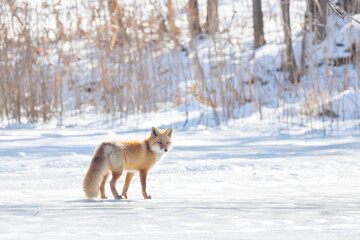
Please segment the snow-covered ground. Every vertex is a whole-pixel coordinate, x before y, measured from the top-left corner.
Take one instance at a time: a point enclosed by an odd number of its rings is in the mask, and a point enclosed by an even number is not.
[[[0,129],[0,239],[263,239],[327,239],[360,239],[360,185],[359,136],[354,136],[350,133],[339,136],[323,136],[311,135],[260,122],[235,129],[230,127],[216,128],[192,127],[186,130],[176,129],[174,135],[174,150],[150,172],[148,179],[148,191],[154,199],[143,201],[138,176],[133,179],[129,191],[129,200],[113,200],[108,184],[106,189],[109,200],[87,200],[82,189],[82,182],[95,148],[100,142],[111,139],[141,139],[148,136],[149,129],[86,128],[82,127],[64,128]],[[121,192],[124,175],[116,185]]]

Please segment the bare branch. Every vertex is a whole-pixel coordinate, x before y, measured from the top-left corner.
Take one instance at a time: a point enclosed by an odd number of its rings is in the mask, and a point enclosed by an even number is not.
[[[329,6],[338,16],[344,20],[345,17],[349,18],[355,21],[360,24],[360,21],[355,18],[346,12],[336,5],[333,1],[329,0],[327,2]]]

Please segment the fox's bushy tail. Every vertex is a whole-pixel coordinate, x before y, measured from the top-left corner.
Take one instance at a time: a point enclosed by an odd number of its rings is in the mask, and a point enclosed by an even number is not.
[[[106,160],[103,156],[96,154],[92,160],[88,170],[85,176],[83,184],[83,188],[85,193],[88,198],[96,198],[99,194],[99,184],[105,174],[107,173],[108,169],[108,164]]]

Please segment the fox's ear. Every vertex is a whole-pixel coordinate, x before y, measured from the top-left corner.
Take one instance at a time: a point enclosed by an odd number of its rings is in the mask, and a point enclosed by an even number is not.
[[[174,133],[174,129],[175,128],[172,127],[168,128],[165,132],[166,135],[170,137],[172,137],[173,131]]]
[[[158,136],[159,134],[159,129],[155,128],[157,127],[152,127],[151,132],[152,137],[154,138]]]

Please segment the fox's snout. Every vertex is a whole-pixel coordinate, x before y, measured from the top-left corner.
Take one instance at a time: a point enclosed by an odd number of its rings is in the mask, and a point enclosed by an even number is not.
[[[157,145],[158,151],[160,152],[167,153],[170,149],[171,151],[171,144],[169,143],[165,143],[159,142]]]
[[[161,146],[160,144],[159,148],[165,152],[168,152],[168,146]]]
[[[161,142],[158,142],[159,147],[162,151],[167,152],[168,152],[170,145],[171,144],[167,141],[168,142],[159,141]]]

